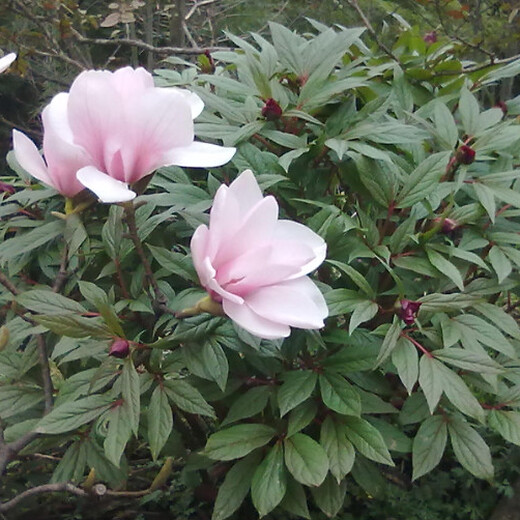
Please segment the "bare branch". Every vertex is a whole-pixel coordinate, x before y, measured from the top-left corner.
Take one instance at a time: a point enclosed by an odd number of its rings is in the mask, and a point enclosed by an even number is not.
[[[37,486],[29,489],[21,493],[9,501],[0,504],[0,513],[6,512],[18,505],[22,501],[30,497],[45,493],[66,492],[74,494],[74,495],[84,497],[89,495],[86,492],[79,488],[68,482],[64,482],[65,483],[48,484]]]
[[[191,17],[199,7],[217,2],[219,0],[202,0],[202,1],[194,3],[194,4],[190,9],[184,18],[186,22]]]
[[[53,403],[53,388],[47,351],[44,338],[42,334],[37,334],[36,339],[38,347],[39,359],[42,377],[44,394],[44,402],[45,414],[51,411]]]

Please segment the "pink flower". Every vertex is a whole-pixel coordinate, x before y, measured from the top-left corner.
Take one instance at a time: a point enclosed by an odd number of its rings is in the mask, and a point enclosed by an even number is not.
[[[193,261],[201,283],[215,301],[222,303],[224,313],[239,325],[254,335],[267,339],[288,337],[291,326],[306,329],[317,329],[323,327],[328,311],[325,301],[320,291],[307,275],[321,264],[326,254],[326,245],[322,238],[304,225],[286,220],[278,220],[278,205],[273,196],[263,197],[252,171],[246,170],[228,187],[224,185],[217,191],[211,211],[209,228],[204,225],[199,226],[193,235],[191,246]]]
[[[80,74],[73,83],[69,93],[58,94],[44,112],[44,153],[47,165],[36,158],[34,144],[29,160],[23,160],[30,148],[27,137],[17,132],[14,142],[15,154],[21,165],[37,178],[54,187],[64,195],[71,196],[84,187],[91,189],[103,202],[120,202],[131,200],[136,194],[127,187],[161,167],[168,165],[192,167],[210,167],[222,165],[231,159],[236,149],[194,141],[193,119],[200,114],[204,106],[202,101],[196,94],[176,88],[156,88],[151,75],[142,68],[134,69],[126,67],[113,72],[105,71],[87,71]],[[67,157],[62,157],[61,143],[69,144]],[[55,135],[47,147],[45,141],[49,130]],[[59,169],[52,157],[60,156]]]
[[[0,58],[0,73],[1,73],[8,69],[11,64],[13,63],[17,56],[15,53],[10,53]]]

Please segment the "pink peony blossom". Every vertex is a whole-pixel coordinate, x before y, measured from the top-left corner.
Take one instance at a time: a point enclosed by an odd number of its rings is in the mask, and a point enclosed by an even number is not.
[[[326,245],[322,238],[304,225],[286,220],[278,220],[278,204],[273,196],[264,197],[251,170],[246,170],[228,187],[224,185],[217,191],[211,211],[209,228],[204,225],[199,226],[193,235],[191,246],[193,261],[201,283],[215,301],[222,303],[224,313],[239,325],[256,336],[267,339],[286,337],[290,334],[290,327],[317,329],[323,327],[328,311],[325,301],[320,291],[307,275],[321,264],[326,254]]]
[[[73,195],[85,187],[89,188],[104,202],[120,202],[131,200],[136,194],[127,187],[160,167],[170,165],[193,167],[210,167],[222,165],[231,159],[236,149],[194,141],[193,119],[201,113],[204,104],[196,94],[178,88],[156,88],[152,76],[145,69],[126,67],[113,72],[105,71],[87,71],[80,74],[73,83],[69,93],[59,93],[45,109],[43,114],[44,136],[43,150],[47,164],[35,156],[36,148],[22,133],[15,132],[14,147],[17,160],[30,173],[67,196]]]
[[[0,73],[1,73],[8,69],[11,64],[13,63],[17,56],[15,53],[10,53],[0,58]]]

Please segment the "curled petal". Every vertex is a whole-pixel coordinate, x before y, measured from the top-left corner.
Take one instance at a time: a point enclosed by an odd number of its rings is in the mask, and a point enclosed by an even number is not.
[[[229,185],[229,191],[235,198],[238,201],[241,214],[245,216],[246,213],[259,202],[262,200],[263,196],[252,170],[246,170]]]
[[[185,167],[204,167],[204,168],[220,166],[229,162],[237,150],[231,147],[224,147],[197,141],[193,141],[190,145],[182,147],[177,147],[171,150],[167,156],[167,164]]]
[[[173,91],[183,96],[185,100],[189,105],[191,109],[192,119],[196,119],[202,112],[204,108],[204,103],[200,97],[195,93],[188,90],[174,87],[166,90]]]
[[[295,327],[307,329],[318,329],[324,326],[323,321],[329,313],[323,296],[314,283],[307,277],[301,277],[281,284],[262,287],[245,298],[248,306],[252,311],[266,319]]]
[[[223,309],[226,315],[228,316],[240,326],[252,334],[264,339],[276,339],[288,337],[290,334],[290,326],[269,320],[260,316],[250,309],[246,303],[238,304],[227,300],[223,300]]]
[[[77,173],[77,179],[86,187],[95,193],[102,202],[107,203],[127,202],[135,198],[136,193],[129,189],[125,183],[117,180],[91,166],[87,166],[80,169]]]

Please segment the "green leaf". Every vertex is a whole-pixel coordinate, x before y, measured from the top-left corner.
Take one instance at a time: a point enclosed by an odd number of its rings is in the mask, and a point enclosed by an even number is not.
[[[205,416],[213,418],[215,417],[215,413],[213,409],[205,400],[199,391],[187,382],[181,379],[173,379],[164,382],[164,389],[171,402],[182,410],[191,413]]]
[[[242,460],[237,462],[227,473],[225,478],[219,489],[215,503],[212,516],[212,520],[224,520],[233,514],[240,506],[246,497],[249,491],[254,473],[256,470],[259,462],[257,454],[251,454]]]
[[[304,518],[310,520],[310,514],[308,508],[306,495],[302,485],[289,476],[287,480],[287,491],[280,505],[284,509],[298,518]]]
[[[58,434],[74,430],[87,423],[91,422],[112,406],[112,400],[109,396],[95,394],[73,401],[67,402],[55,408],[47,415],[42,418],[35,430],[37,433],[50,434]]]
[[[389,328],[382,343],[376,363],[376,367],[382,364],[388,357],[396,347],[401,331],[401,324],[399,320],[395,319]]]
[[[112,338],[113,334],[103,322],[102,324],[98,318],[89,318],[81,316],[69,314],[70,315],[40,316],[39,315],[32,317],[35,321],[56,334],[74,338],[83,338],[91,336],[95,338],[106,339]]]
[[[410,395],[418,378],[419,369],[417,349],[408,339],[401,337],[397,342],[397,344],[392,353],[392,362],[396,367],[400,379]]]
[[[287,487],[287,476],[284,464],[282,448],[281,444],[277,443],[270,449],[262,463],[257,467],[252,479],[251,490],[251,495],[253,504],[261,517],[265,516],[275,508],[283,500]]]
[[[454,347],[432,351],[431,353],[435,358],[446,362],[463,369],[479,373],[496,374],[502,373],[505,370],[498,363],[485,354],[483,354]]]
[[[472,184],[472,186],[478,200],[483,207],[487,213],[492,223],[496,222],[495,221],[496,209],[496,202],[494,192],[490,188],[483,184],[476,182]]]
[[[84,475],[86,462],[86,448],[85,443],[81,441],[77,441],[72,443],[67,449],[54,471],[51,478],[50,483],[68,482],[79,483],[82,479]]]
[[[512,345],[498,329],[481,318],[470,314],[465,314],[451,318],[457,324],[461,331],[461,334],[473,339],[475,339],[487,346],[512,358],[516,358],[516,351]]]
[[[82,305],[75,301],[49,290],[43,290],[36,289],[22,293],[16,297],[16,301],[24,307],[39,314],[54,315],[59,315],[73,313],[86,313],[87,311]]]
[[[123,207],[114,204],[110,206],[108,218],[102,229],[102,238],[103,244],[107,253],[112,260],[116,259],[119,255],[123,233],[123,226],[122,222],[123,212]]]
[[[103,446],[105,455],[109,461],[117,467],[119,467],[122,454],[131,435],[129,408],[122,405],[111,409],[107,415],[109,422],[107,434],[105,438]]]
[[[190,257],[164,248],[154,246],[147,244],[148,249],[150,250],[153,256],[161,266],[171,273],[175,274],[186,280],[196,283],[198,282],[198,277],[194,269]]]
[[[478,122],[480,111],[478,102],[471,92],[466,87],[462,87],[459,103],[459,111],[462,121],[462,123],[465,133],[470,136],[474,136],[478,128]]]
[[[393,466],[394,464],[383,439],[379,431],[367,421],[361,418],[349,417],[346,423],[346,434],[347,438],[361,454],[373,461]]]
[[[447,440],[447,429],[446,422],[443,416],[439,415],[434,415],[425,420],[421,425],[413,441],[412,459],[413,463],[413,475],[412,479],[415,480],[429,472],[438,465],[444,452]]]
[[[444,147],[450,150],[454,148],[458,140],[458,130],[451,112],[445,104],[441,102],[436,102],[434,110],[434,121],[436,129]]]
[[[317,373],[310,370],[301,370],[288,372],[283,376],[284,382],[279,388],[277,394],[280,411],[281,418],[288,412],[307,399],[312,393],[315,387],[318,378]]]
[[[375,299],[376,295],[373,288],[367,281],[364,276],[355,269],[345,263],[329,259],[326,261],[331,264],[347,275],[370,299]]]
[[[43,393],[40,387],[19,384],[15,385],[0,385],[0,416],[3,420],[23,413],[37,405],[43,400]]]
[[[499,433],[504,439],[516,445],[520,446],[520,413],[516,411],[490,410],[488,417],[488,422],[489,426]]]
[[[520,339],[520,328],[516,320],[497,305],[489,303],[476,303],[474,306],[475,309],[489,320],[504,332],[516,339]]]
[[[148,424],[148,439],[150,444],[150,448],[153,460],[157,459],[169,436],[173,428],[173,417],[172,410],[169,403],[167,392],[161,386],[157,386],[154,390],[151,396],[147,412]]]
[[[512,265],[509,259],[498,246],[494,245],[489,252],[488,257],[493,268],[496,273],[498,278],[498,282],[501,283],[511,274],[512,270]]]
[[[226,418],[222,421],[221,426],[227,425],[242,419],[254,416],[263,411],[266,406],[271,394],[272,388],[269,386],[259,386],[249,389],[247,392],[236,399],[231,406]]]
[[[12,238],[9,238],[0,243],[0,264],[4,264],[7,261],[39,248],[56,238],[64,232],[65,226],[64,220],[57,219],[37,227],[28,232],[22,233]]]
[[[426,252],[429,260],[432,266],[436,268],[439,272],[448,277],[458,287],[460,291],[464,291],[464,282],[461,274],[457,267],[443,256],[436,251],[430,248],[426,248]]]
[[[336,478],[338,485],[351,470],[355,459],[355,453],[353,445],[346,437],[346,429],[344,424],[334,421],[331,416],[327,416],[321,427],[320,438],[320,442],[325,450],[329,460],[330,472]]]
[[[285,463],[292,476],[299,482],[308,486],[319,486],[324,480],[327,474],[329,467],[329,462],[325,450],[315,441],[310,437],[301,433],[296,433],[284,440],[284,447]]]
[[[287,436],[289,437],[302,430],[312,422],[317,413],[317,404],[311,399],[300,404],[289,413],[289,417],[287,429]]]
[[[139,426],[140,410],[140,385],[139,378],[131,357],[124,360],[121,378],[121,386],[122,396],[125,404],[129,409],[129,415],[130,427],[135,436],[137,436]]]
[[[241,424],[216,432],[210,436],[204,450],[204,454],[209,457],[216,460],[231,460],[243,457],[255,449],[265,445],[269,442],[276,433],[272,427],[261,424]]]
[[[330,475],[328,475],[322,485],[317,488],[311,488],[312,495],[317,506],[330,518],[335,517],[342,507],[346,496],[346,480],[339,483]]]
[[[430,195],[432,188],[437,184],[444,173],[446,168],[449,156],[451,152],[440,152],[429,156],[422,162],[417,167],[407,178],[403,187],[396,199],[396,208],[405,208],[410,207]]]
[[[349,334],[352,334],[359,325],[372,319],[377,313],[379,308],[378,304],[372,301],[366,300],[356,305],[350,319],[349,326]]]
[[[359,394],[356,391],[341,375],[329,371],[319,375],[319,381],[323,402],[328,408],[341,414],[357,416],[361,415],[361,406]]]
[[[448,424],[448,429],[452,446],[456,457],[463,467],[478,478],[489,480],[493,478],[494,470],[490,451],[488,446],[479,434],[466,422],[454,416]]]
[[[214,380],[223,392],[226,386],[229,368],[227,358],[221,346],[215,341],[201,345],[191,344],[184,346],[183,350],[188,369],[194,374],[205,379]]]
[[[439,401],[443,391],[442,384],[442,378],[439,372],[438,368],[440,364],[433,358],[424,354],[419,361],[419,384],[426,398],[431,413],[432,415]]]

